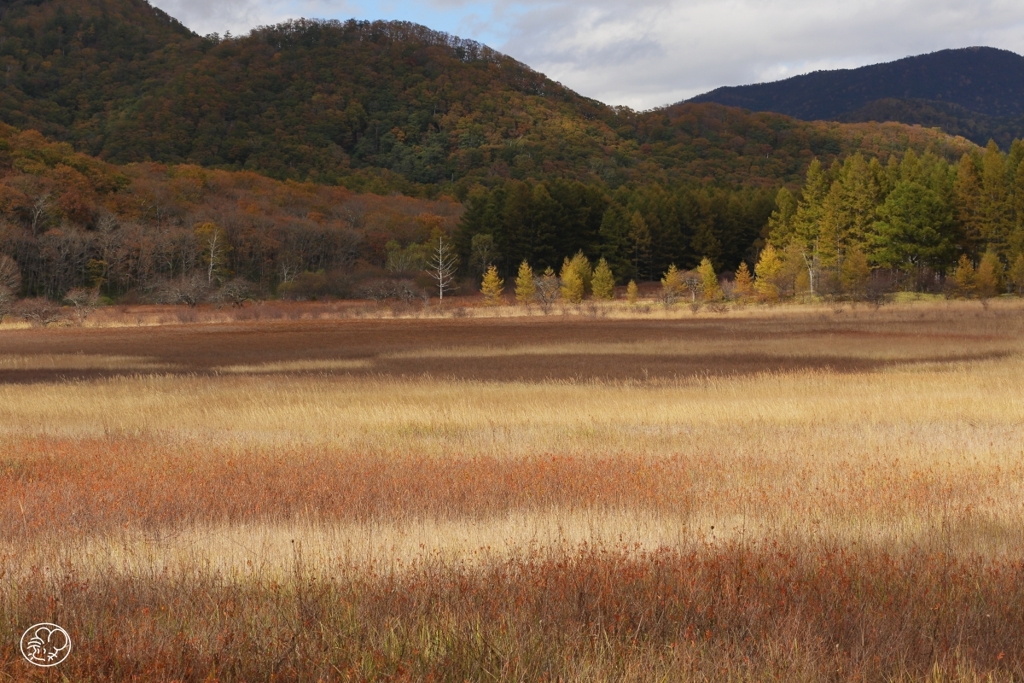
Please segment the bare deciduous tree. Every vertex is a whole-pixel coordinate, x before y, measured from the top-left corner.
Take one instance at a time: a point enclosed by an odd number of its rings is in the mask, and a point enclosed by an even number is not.
[[[232,249],[227,239],[225,231],[215,223],[205,222],[194,227],[194,233],[202,252],[202,256],[207,266],[207,284],[211,286],[216,275],[220,282],[222,277],[226,275],[227,255]]]
[[[216,300],[224,303],[228,303],[235,307],[243,307],[245,302],[253,300],[255,293],[252,284],[241,278],[235,278],[224,285],[216,294]]]
[[[552,307],[560,295],[560,283],[558,278],[549,266],[542,275],[534,280],[535,292],[536,299],[545,315],[549,313]]]
[[[206,298],[209,292],[209,286],[204,277],[197,274],[187,276],[164,282],[158,287],[156,299],[159,303],[180,304],[185,304],[191,307],[195,306]]]
[[[359,295],[363,297],[380,303],[389,299],[396,299],[409,304],[418,297],[419,291],[413,282],[408,280],[379,279],[368,283],[359,290]]]
[[[20,269],[15,261],[9,256],[5,254],[0,254],[0,288],[6,288],[13,296],[20,291],[22,282]]]
[[[450,242],[441,233],[432,238],[432,251],[427,266],[427,273],[437,283],[439,298],[443,300],[444,293],[453,291],[455,287],[455,276],[458,265],[458,258]]]
[[[98,303],[99,295],[97,289],[85,288],[75,288],[68,291],[64,298],[64,302],[74,307],[75,311],[75,315],[79,324],[82,324],[87,317],[94,311]]]

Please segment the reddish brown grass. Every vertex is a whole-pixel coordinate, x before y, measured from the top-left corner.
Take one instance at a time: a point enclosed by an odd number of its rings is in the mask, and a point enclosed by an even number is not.
[[[726,318],[616,320],[579,318],[249,321],[152,327],[0,330],[0,554],[0,681],[43,680],[129,681],[380,680],[1008,681],[1024,679],[1024,464],[1023,319],[1018,308],[953,305],[837,313],[790,309]],[[68,628],[76,649],[51,673],[29,668],[16,649],[22,629],[45,620]]]
[[[921,680],[939,671],[959,680],[1018,681],[1024,672],[1020,634],[1024,628],[1024,565],[959,559],[912,550],[900,554],[830,547],[727,546],[683,554],[669,550],[639,555],[608,548],[584,548],[573,554],[548,557],[543,552],[480,568],[424,564],[400,575],[337,566],[309,568],[296,548],[293,577],[286,583],[257,579],[240,584],[206,574],[84,579],[69,573],[54,580],[32,577],[0,623],[0,660],[9,679],[47,679],[18,660],[9,645],[18,634],[10,625],[44,618],[66,625],[80,652],[60,670],[70,680],[266,680],[488,680],[511,681],[598,680],[767,680],[848,681]]]

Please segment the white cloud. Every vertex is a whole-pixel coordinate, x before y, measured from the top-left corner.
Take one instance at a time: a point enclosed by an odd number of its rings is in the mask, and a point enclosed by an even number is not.
[[[230,29],[236,33],[256,25],[299,16],[406,19],[488,43],[587,96],[607,102],[643,109],[680,100],[723,85],[734,85],[778,79],[818,69],[846,68],[949,48],[984,45],[1024,52],[1024,4],[1014,0],[695,0],[440,0],[373,2],[369,0],[221,0],[216,5],[202,0],[156,0],[156,4],[201,33]]]

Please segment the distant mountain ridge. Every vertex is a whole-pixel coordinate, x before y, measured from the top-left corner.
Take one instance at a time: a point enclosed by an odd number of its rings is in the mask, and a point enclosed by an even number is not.
[[[991,137],[1006,148],[1012,139],[1024,135],[1024,57],[1010,51],[986,47],[947,50],[854,69],[819,71],[775,82],[718,88],[687,101],[693,103],[710,102],[757,111],[779,113],[806,121],[825,120],[849,122],[890,121],[939,127],[951,134],[965,137],[983,145]]]

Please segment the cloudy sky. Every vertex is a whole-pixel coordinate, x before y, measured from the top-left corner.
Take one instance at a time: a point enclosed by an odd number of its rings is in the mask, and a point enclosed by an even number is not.
[[[197,32],[243,33],[253,27],[299,17],[409,20],[483,43],[508,54],[589,97],[608,103],[645,109],[682,100],[722,85],[736,85],[772,80],[820,69],[848,68],[942,49],[980,45],[998,47],[1024,54],[1024,3],[1014,0],[402,0],[150,0]]]

